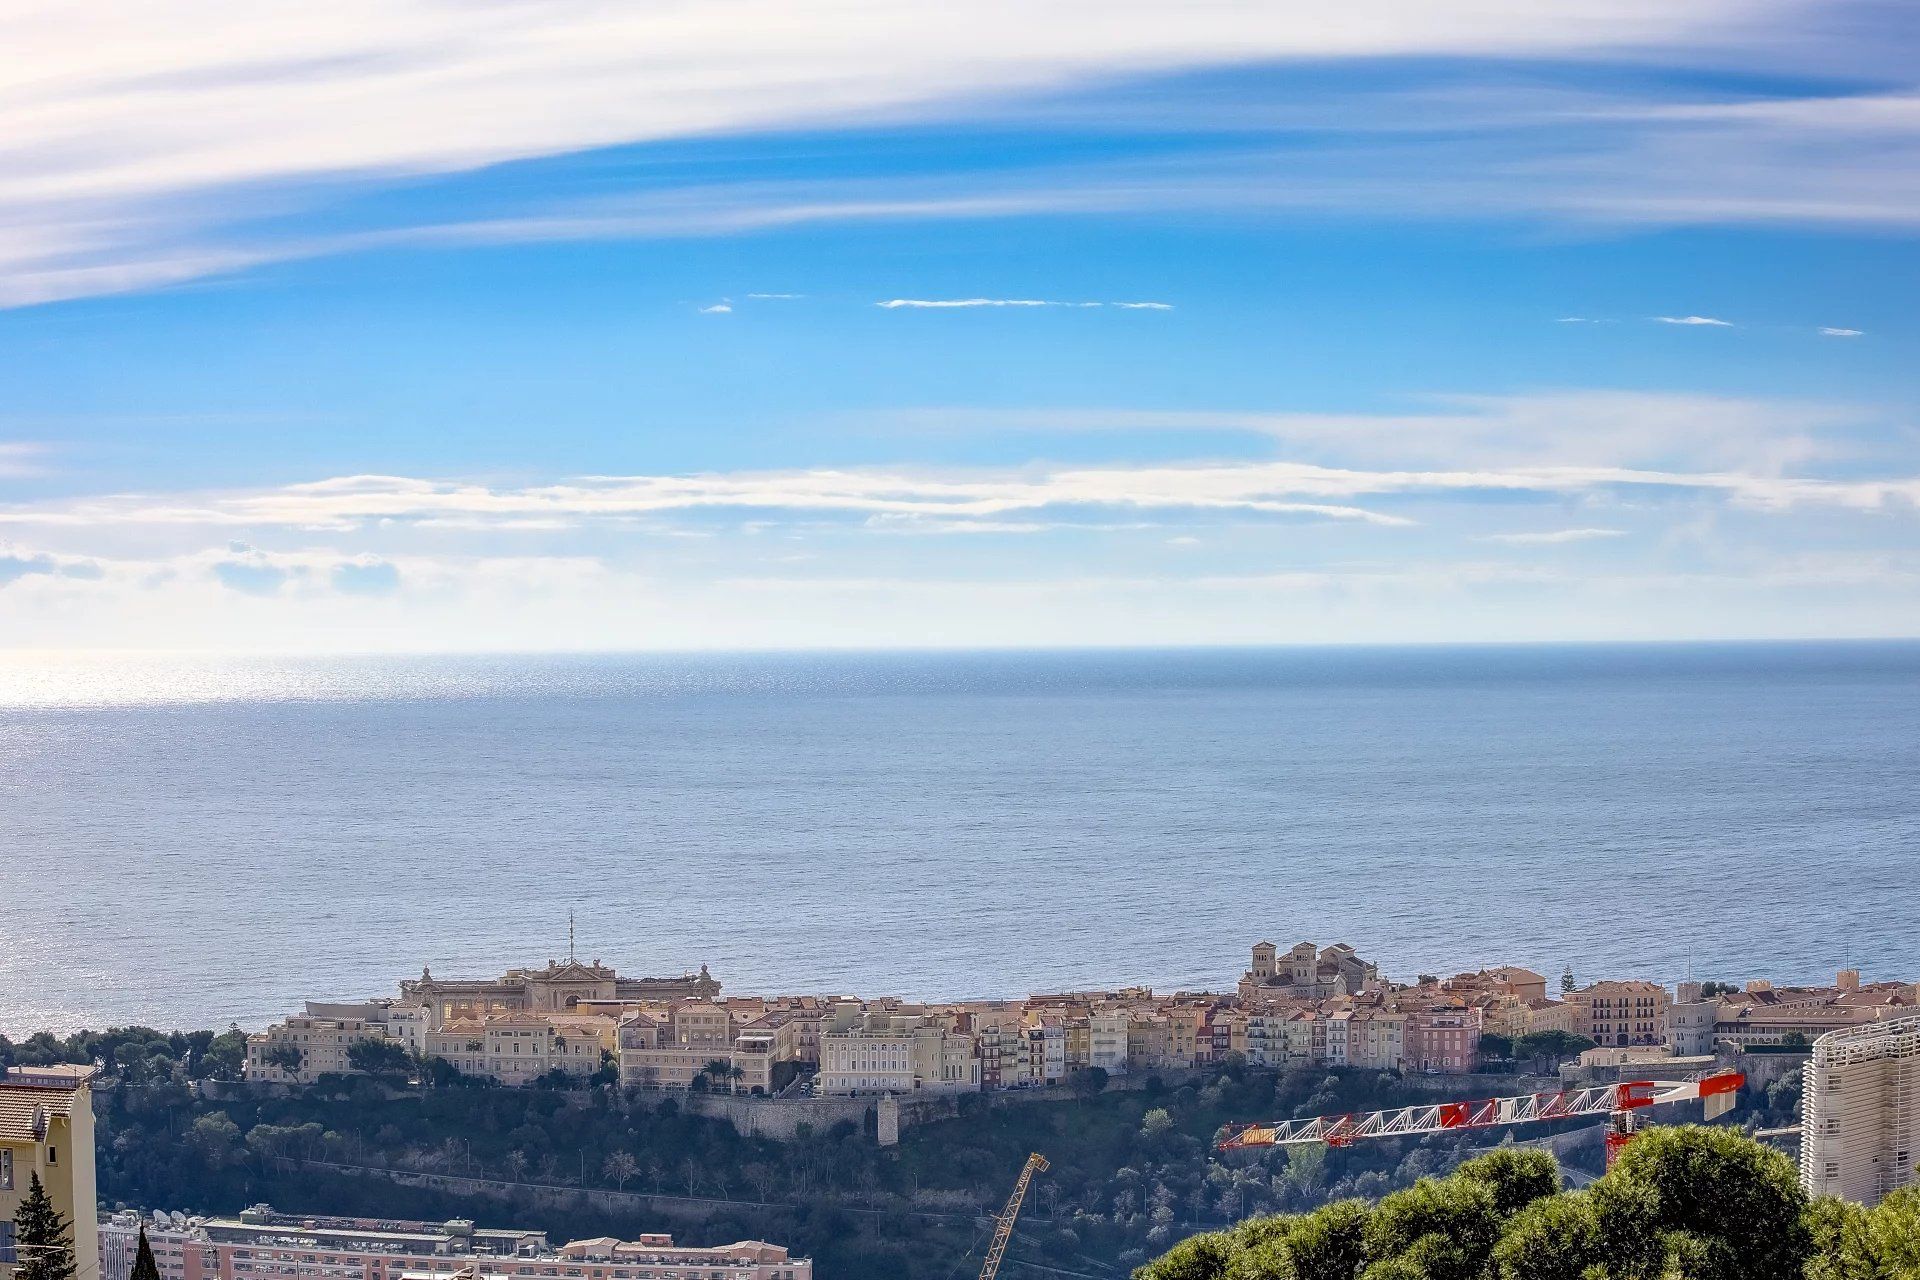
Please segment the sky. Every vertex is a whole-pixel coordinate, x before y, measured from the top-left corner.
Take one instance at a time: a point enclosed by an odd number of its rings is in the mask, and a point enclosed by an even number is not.
[[[0,475],[0,648],[387,651],[1408,642],[1920,635],[1920,20],[1903,4],[1784,0],[1356,0],[1352,3],[864,0],[462,5],[405,0],[308,6],[130,4],[86,22],[68,5],[0,4]]]

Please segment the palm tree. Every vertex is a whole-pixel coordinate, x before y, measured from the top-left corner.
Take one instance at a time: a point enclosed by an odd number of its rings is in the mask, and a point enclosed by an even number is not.
[[[634,1156],[625,1150],[616,1150],[606,1158],[603,1168],[604,1173],[616,1182],[617,1189],[624,1191],[624,1184],[639,1172],[639,1166]]]

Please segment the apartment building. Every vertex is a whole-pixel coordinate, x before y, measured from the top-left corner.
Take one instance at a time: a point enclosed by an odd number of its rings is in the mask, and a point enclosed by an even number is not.
[[[1405,1039],[1407,1015],[1397,1009],[1375,1005],[1363,1005],[1350,1011],[1347,1036],[1348,1066],[1379,1070],[1399,1070],[1406,1059]]]
[[[700,1248],[674,1246],[671,1235],[647,1234],[630,1241],[595,1239],[551,1247],[542,1232],[478,1229],[465,1220],[434,1223],[344,1218],[311,1218],[277,1213],[267,1206],[257,1206],[236,1218],[197,1218],[155,1213],[148,1228],[148,1239],[162,1280],[480,1280],[714,1280],[812,1280],[811,1260],[791,1257],[785,1248],[757,1240]],[[99,1226],[101,1280],[128,1280],[142,1217],[125,1211]]]
[[[247,1037],[246,1078],[277,1083],[309,1084],[326,1075],[352,1072],[348,1054],[354,1045],[365,1040],[388,1041],[390,1003],[385,1001],[345,1002],[306,1002],[303,1013]]]
[[[621,1082],[632,1087],[656,1089],[688,1089],[698,1083],[712,1090],[768,1095],[776,1090],[781,1064],[799,1062],[804,1031],[818,1021],[787,1012],[758,1013],[751,1007],[733,1008],[710,1000],[686,1000],[663,1006],[632,1009],[623,1015],[616,1029]]]
[[[522,1012],[498,1014],[479,1020],[449,1022],[436,1029],[424,1031],[414,1052],[444,1059],[465,1074],[487,1078],[504,1085],[523,1086],[556,1071],[576,1077],[593,1074],[618,1050],[617,1027],[611,1018],[593,1015]]]
[[[911,1009],[867,1011],[851,1001],[837,1008],[820,1035],[821,1062],[816,1087],[821,1094],[840,1095],[927,1092],[971,1092],[981,1090],[981,1063],[973,1037],[952,1025],[951,1018]]]
[[[1664,986],[1645,980],[1599,982],[1571,992],[1567,1000],[1574,1006],[1574,1031],[1602,1046],[1615,1047],[1665,1043],[1670,998]]]
[[[1088,1049],[1086,1065],[1104,1070],[1111,1075],[1123,1074],[1128,1070],[1129,1038],[1131,1018],[1127,1008],[1116,1005],[1091,1009],[1087,1015],[1088,1031]]]
[[[1830,1195],[1869,1205],[1895,1190],[1920,1184],[1916,1163],[1920,1161],[1920,1016],[1908,1016],[1829,1032],[1816,1039],[1804,1075],[1801,1168],[1802,1183],[1810,1195]]]
[[[93,1068],[73,1066],[27,1067],[0,1067],[0,1264],[17,1262],[14,1215],[37,1176],[57,1212],[72,1225],[77,1275],[88,1278],[98,1270],[93,1111],[90,1084]]]
[[[1481,1030],[1477,1011],[1461,1003],[1455,1006],[1442,1005],[1406,1011],[1404,1031],[1404,1066],[1408,1071],[1451,1073],[1471,1072],[1478,1059]]]

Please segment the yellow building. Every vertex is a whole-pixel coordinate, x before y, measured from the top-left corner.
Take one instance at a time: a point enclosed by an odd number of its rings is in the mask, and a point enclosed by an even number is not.
[[[1671,998],[1663,986],[1643,980],[1599,982],[1570,993],[1568,1001],[1573,1007],[1573,1030],[1604,1047],[1624,1047],[1664,1043],[1667,1031],[1667,1013]]]
[[[61,1066],[53,1067],[14,1067],[0,1071],[0,1261],[10,1260],[14,1251],[13,1216],[37,1175],[59,1215],[71,1225],[77,1277],[89,1280],[99,1275],[98,1234],[94,1164],[94,1129],[89,1083],[92,1067]]]

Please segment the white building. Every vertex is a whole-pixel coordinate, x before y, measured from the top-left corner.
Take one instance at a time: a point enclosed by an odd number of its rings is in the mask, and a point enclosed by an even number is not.
[[[1804,1078],[1801,1180],[1810,1195],[1831,1195],[1864,1204],[1873,1204],[1893,1190],[1920,1183],[1915,1167],[1920,1158],[1920,1016],[1887,1020],[1827,1033],[1816,1038]]]
[[[974,1038],[944,1025],[941,1020],[921,1013],[896,1012],[864,1012],[850,1002],[836,1007],[833,1017],[820,1033],[819,1093],[831,1095],[930,1092],[975,1092],[981,1088],[981,1065]]]
[[[482,1229],[467,1220],[432,1223],[280,1214],[261,1204],[234,1218],[205,1218],[155,1212],[148,1226],[148,1239],[162,1280],[627,1280],[812,1280],[811,1259],[793,1257],[785,1247],[755,1240],[700,1247],[677,1246],[668,1234],[643,1234],[632,1240],[598,1238],[552,1247],[543,1231]],[[101,1264],[98,1280],[127,1280],[143,1218],[128,1210],[100,1224]]]
[[[1124,1074],[1127,1069],[1130,1014],[1125,1007],[1095,1008],[1089,1015],[1089,1051],[1088,1066],[1100,1068],[1111,1074]]]

